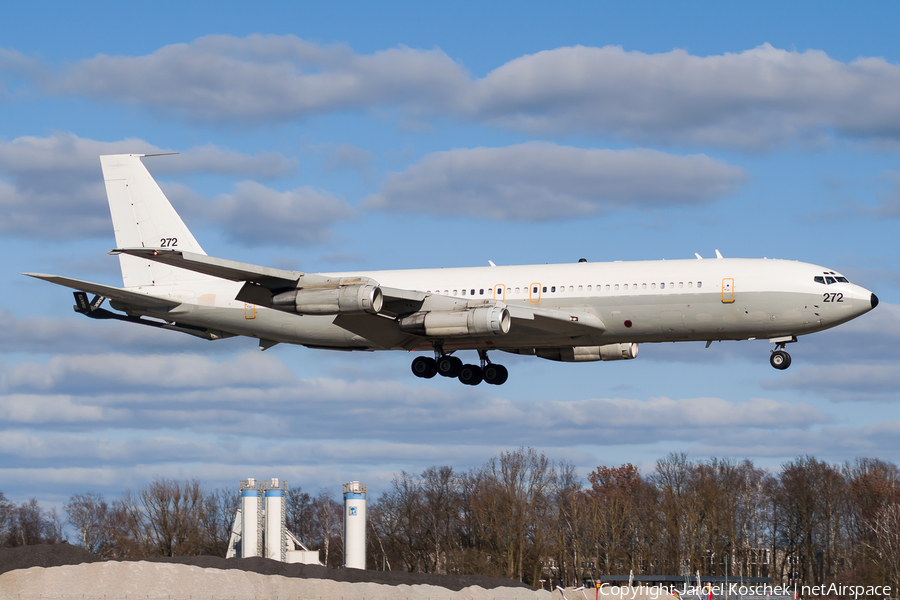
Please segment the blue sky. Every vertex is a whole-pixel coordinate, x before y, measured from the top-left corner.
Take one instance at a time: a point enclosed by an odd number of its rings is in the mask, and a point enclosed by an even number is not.
[[[34,496],[51,504],[87,490],[114,494],[157,477],[198,477],[210,486],[233,485],[243,477],[279,477],[314,492],[355,478],[383,490],[394,472],[446,463],[465,470],[506,449],[529,444],[582,470],[632,461],[646,470],[669,451],[752,460],[771,469],[803,453],[838,462],[865,455],[900,461],[898,253],[900,214],[900,77],[895,3],[759,3],[737,8],[721,3],[570,3],[563,7],[518,2],[392,3],[132,3],[97,2],[87,6],[24,2],[5,8],[0,30],[0,327],[0,489],[15,501]],[[116,285],[121,284],[99,165],[99,153],[180,151],[145,162],[209,254],[237,260],[316,271],[589,261],[727,256],[798,259],[838,270],[881,297],[879,309],[844,327],[800,339],[788,372],[771,369],[766,342],[644,345],[636,361],[573,365],[509,356],[510,381],[502,387],[464,387],[451,379],[415,380],[406,353],[336,354],[280,345],[261,354],[250,339],[215,342],[78,318],[69,291],[18,275],[23,271],[56,273]]]

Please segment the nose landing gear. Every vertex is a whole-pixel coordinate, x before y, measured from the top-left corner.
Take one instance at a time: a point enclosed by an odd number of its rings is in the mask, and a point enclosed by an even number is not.
[[[780,370],[786,370],[791,364],[791,357],[789,353],[784,350],[787,342],[789,341],[780,341],[776,343],[776,349],[771,352],[770,361],[771,366]],[[795,341],[795,339],[788,340],[791,341]]]

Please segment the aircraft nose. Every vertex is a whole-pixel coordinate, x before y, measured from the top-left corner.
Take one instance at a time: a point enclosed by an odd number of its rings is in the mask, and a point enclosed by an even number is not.
[[[879,301],[877,297],[873,292],[871,295],[871,308],[873,309],[878,306]]]

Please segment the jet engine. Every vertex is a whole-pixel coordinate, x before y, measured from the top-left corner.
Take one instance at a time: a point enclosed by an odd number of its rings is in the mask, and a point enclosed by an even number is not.
[[[303,288],[280,293],[272,297],[272,304],[275,309],[307,315],[359,314],[363,313],[376,314],[381,311],[383,304],[383,294],[380,287],[376,285],[348,285],[331,288]]]
[[[540,358],[562,362],[582,362],[624,360],[636,358],[638,351],[638,343],[620,343],[597,346],[585,346],[554,348],[536,348],[533,353]]]
[[[500,335],[508,333],[510,329],[510,316],[507,307],[482,307],[458,311],[436,311],[415,313],[400,320],[400,329],[407,333],[432,337],[452,337],[467,336]]]

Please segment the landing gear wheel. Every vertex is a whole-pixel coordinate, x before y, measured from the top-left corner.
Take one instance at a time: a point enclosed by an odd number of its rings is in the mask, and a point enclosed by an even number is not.
[[[414,375],[421,378],[429,379],[435,376],[437,372],[437,365],[435,359],[425,356],[420,356],[412,361],[411,368]]]
[[[508,370],[502,365],[492,363],[485,366],[483,370],[483,378],[486,383],[494,385],[501,385],[507,381],[508,377]]]
[[[437,364],[437,373],[445,377],[452,378],[458,377],[463,365],[461,359],[453,356],[445,355],[438,359]]]
[[[782,350],[773,351],[770,357],[770,363],[775,369],[783,370],[787,369],[791,363],[791,357],[786,351]]]
[[[483,378],[482,370],[479,366],[468,364],[462,366],[458,375],[458,378],[460,382],[466,385],[477,385],[482,382]]]

